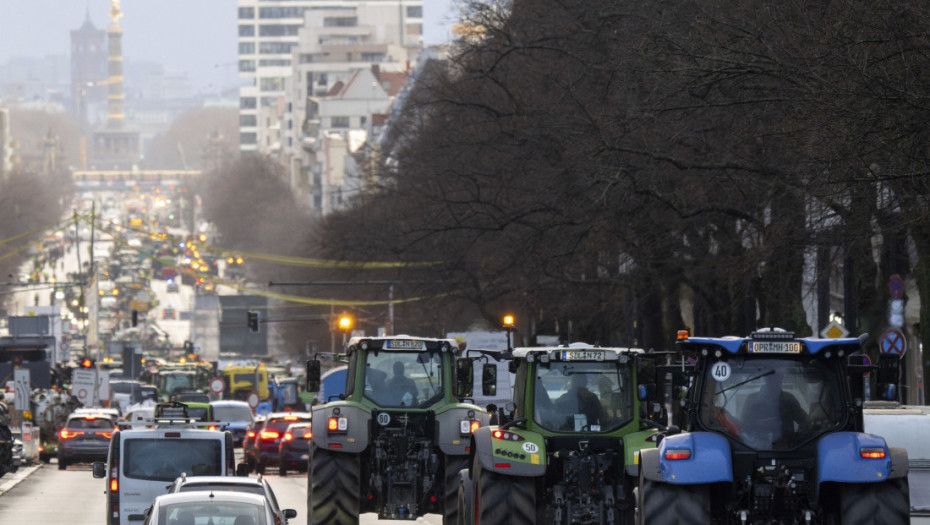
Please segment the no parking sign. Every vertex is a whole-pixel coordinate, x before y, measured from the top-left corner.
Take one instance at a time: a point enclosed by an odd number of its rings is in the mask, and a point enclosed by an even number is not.
[[[879,339],[879,351],[883,354],[894,354],[899,357],[903,356],[906,350],[906,339],[901,331],[894,328],[892,328],[885,331]]]

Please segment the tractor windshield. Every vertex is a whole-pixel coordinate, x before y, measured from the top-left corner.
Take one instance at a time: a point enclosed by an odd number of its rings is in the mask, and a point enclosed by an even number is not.
[[[436,402],[443,395],[442,370],[442,356],[440,352],[384,352],[366,354],[364,396],[382,407],[426,407]]]
[[[629,365],[613,361],[598,362],[562,362],[540,363],[536,369],[533,417],[538,424],[550,430],[564,432],[607,432],[628,423],[633,417],[631,374]]]
[[[756,450],[773,450],[790,449],[826,432],[836,430],[845,423],[846,416],[843,405],[844,386],[834,368],[819,360],[755,359],[738,358],[714,363],[706,368],[700,404],[699,420],[707,429],[722,432]]]

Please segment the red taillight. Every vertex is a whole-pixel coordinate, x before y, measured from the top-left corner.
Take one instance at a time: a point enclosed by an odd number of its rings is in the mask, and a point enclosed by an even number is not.
[[[493,437],[497,439],[501,439],[503,435],[503,432],[499,430],[497,430],[492,433]]]
[[[107,439],[111,439],[114,432],[115,431],[99,431],[95,433],[104,437]]]
[[[288,441],[294,440],[293,439],[294,435],[290,432],[286,432],[283,437],[283,440]]]
[[[494,464],[495,469],[496,468],[510,468],[511,466],[510,464],[498,463]]]
[[[275,431],[262,431],[259,437],[263,440],[274,440],[280,438],[280,434]]]
[[[114,478],[110,480],[110,492],[118,492],[119,484],[118,479]]]
[[[478,421],[472,421],[470,425],[470,432],[473,433],[479,428],[480,428],[480,422]]]
[[[863,448],[860,448],[860,456],[865,459],[884,459],[886,455],[884,448],[878,447],[867,447]]]
[[[85,416],[85,418],[84,419],[88,421],[92,421],[96,419],[96,416]]]
[[[166,432],[164,435],[165,438],[179,438],[181,437],[181,433],[179,432]]]
[[[86,433],[82,431],[71,431],[64,428],[60,430],[59,435],[60,439],[66,440],[78,436]]]
[[[208,430],[213,431],[215,431],[219,428],[215,425],[210,425],[208,428]]]
[[[286,421],[297,421],[299,418],[296,416],[285,416],[283,419]]]
[[[333,431],[337,430],[338,426],[338,422],[337,418],[329,418],[328,421],[328,430]]]
[[[303,438],[307,440],[312,439],[312,431],[309,431],[309,430],[304,433]]]
[[[665,459],[670,460],[688,460],[691,456],[691,450],[687,449],[670,449],[665,451]]]
[[[255,437],[256,433],[255,431],[248,431],[246,435],[247,438],[251,439]]]

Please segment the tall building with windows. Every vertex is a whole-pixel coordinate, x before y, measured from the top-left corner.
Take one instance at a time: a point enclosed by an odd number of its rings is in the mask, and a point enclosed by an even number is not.
[[[243,154],[259,153],[273,155],[294,168],[294,158],[300,155],[300,143],[309,98],[326,94],[340,82],[349,78],[356,69],[382,64],[382,71],[410,68],[422,48],[423,0],[239,0],[239,77],[246,80],[240,89],[240,149]],[[380,97],[379,90],[370,90],[375,98]]]
[[[246,80],[240,88],[240,149],[243,154],[253,154],[267,151],[271,144],[273,123],[268,117],[269,109],[277,106],[285,94],[285,83],[292,73],[292,49],[298,44],[298,33],[304,22],[304,12],[319,2],[312,0],[238,0],[238,49],[240,78]],[[259,119],[263,113],[265,118]]]

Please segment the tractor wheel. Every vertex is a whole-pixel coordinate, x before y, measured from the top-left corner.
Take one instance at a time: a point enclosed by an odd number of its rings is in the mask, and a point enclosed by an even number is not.
[[[905,525],[909,523],[910,517],[909,488],[907,478],[899,478],[883,482],[875,483],[846,484],[841,487],[840,507],[841,523],[845,525],[874,524],[879,525]]]
[[[476,458],[474,471],[475,479],[475,492],[474,511],[477,517],[476,521],[484,525],[512,524],[517,525],[531,525],[537,522],[536,518],[535,483],[533,478],[511,476],[507,476],[484,470],[480,467],[480,463]]]
[[[647,480],[640,473],[637,520],[640,525],[651,524],[662,525],[666,524],[693,525],[705,525],[710,523],[710,504],[709,491],[707,485],[675,485]]]
[[[474,519],[469,519],[470,515],[468,505],[471,504],[466,497],[466,489],[460,482],[457,492],[457,512],[455,525],[467,525],[470,523],[474,524]]]
[[[308,525],[358,523],[360,511],[360,460],[358,455],[345,453],[333,453],[311,444],[310,459],[308,478],[308,508],[309,516]]]
[[[467,467],[468,461],[467,456],[463,457],[453,456],[444,456],[444,504],[443,525],[454,525],[458,523],[458,512],[459,480],[459,472]]]

